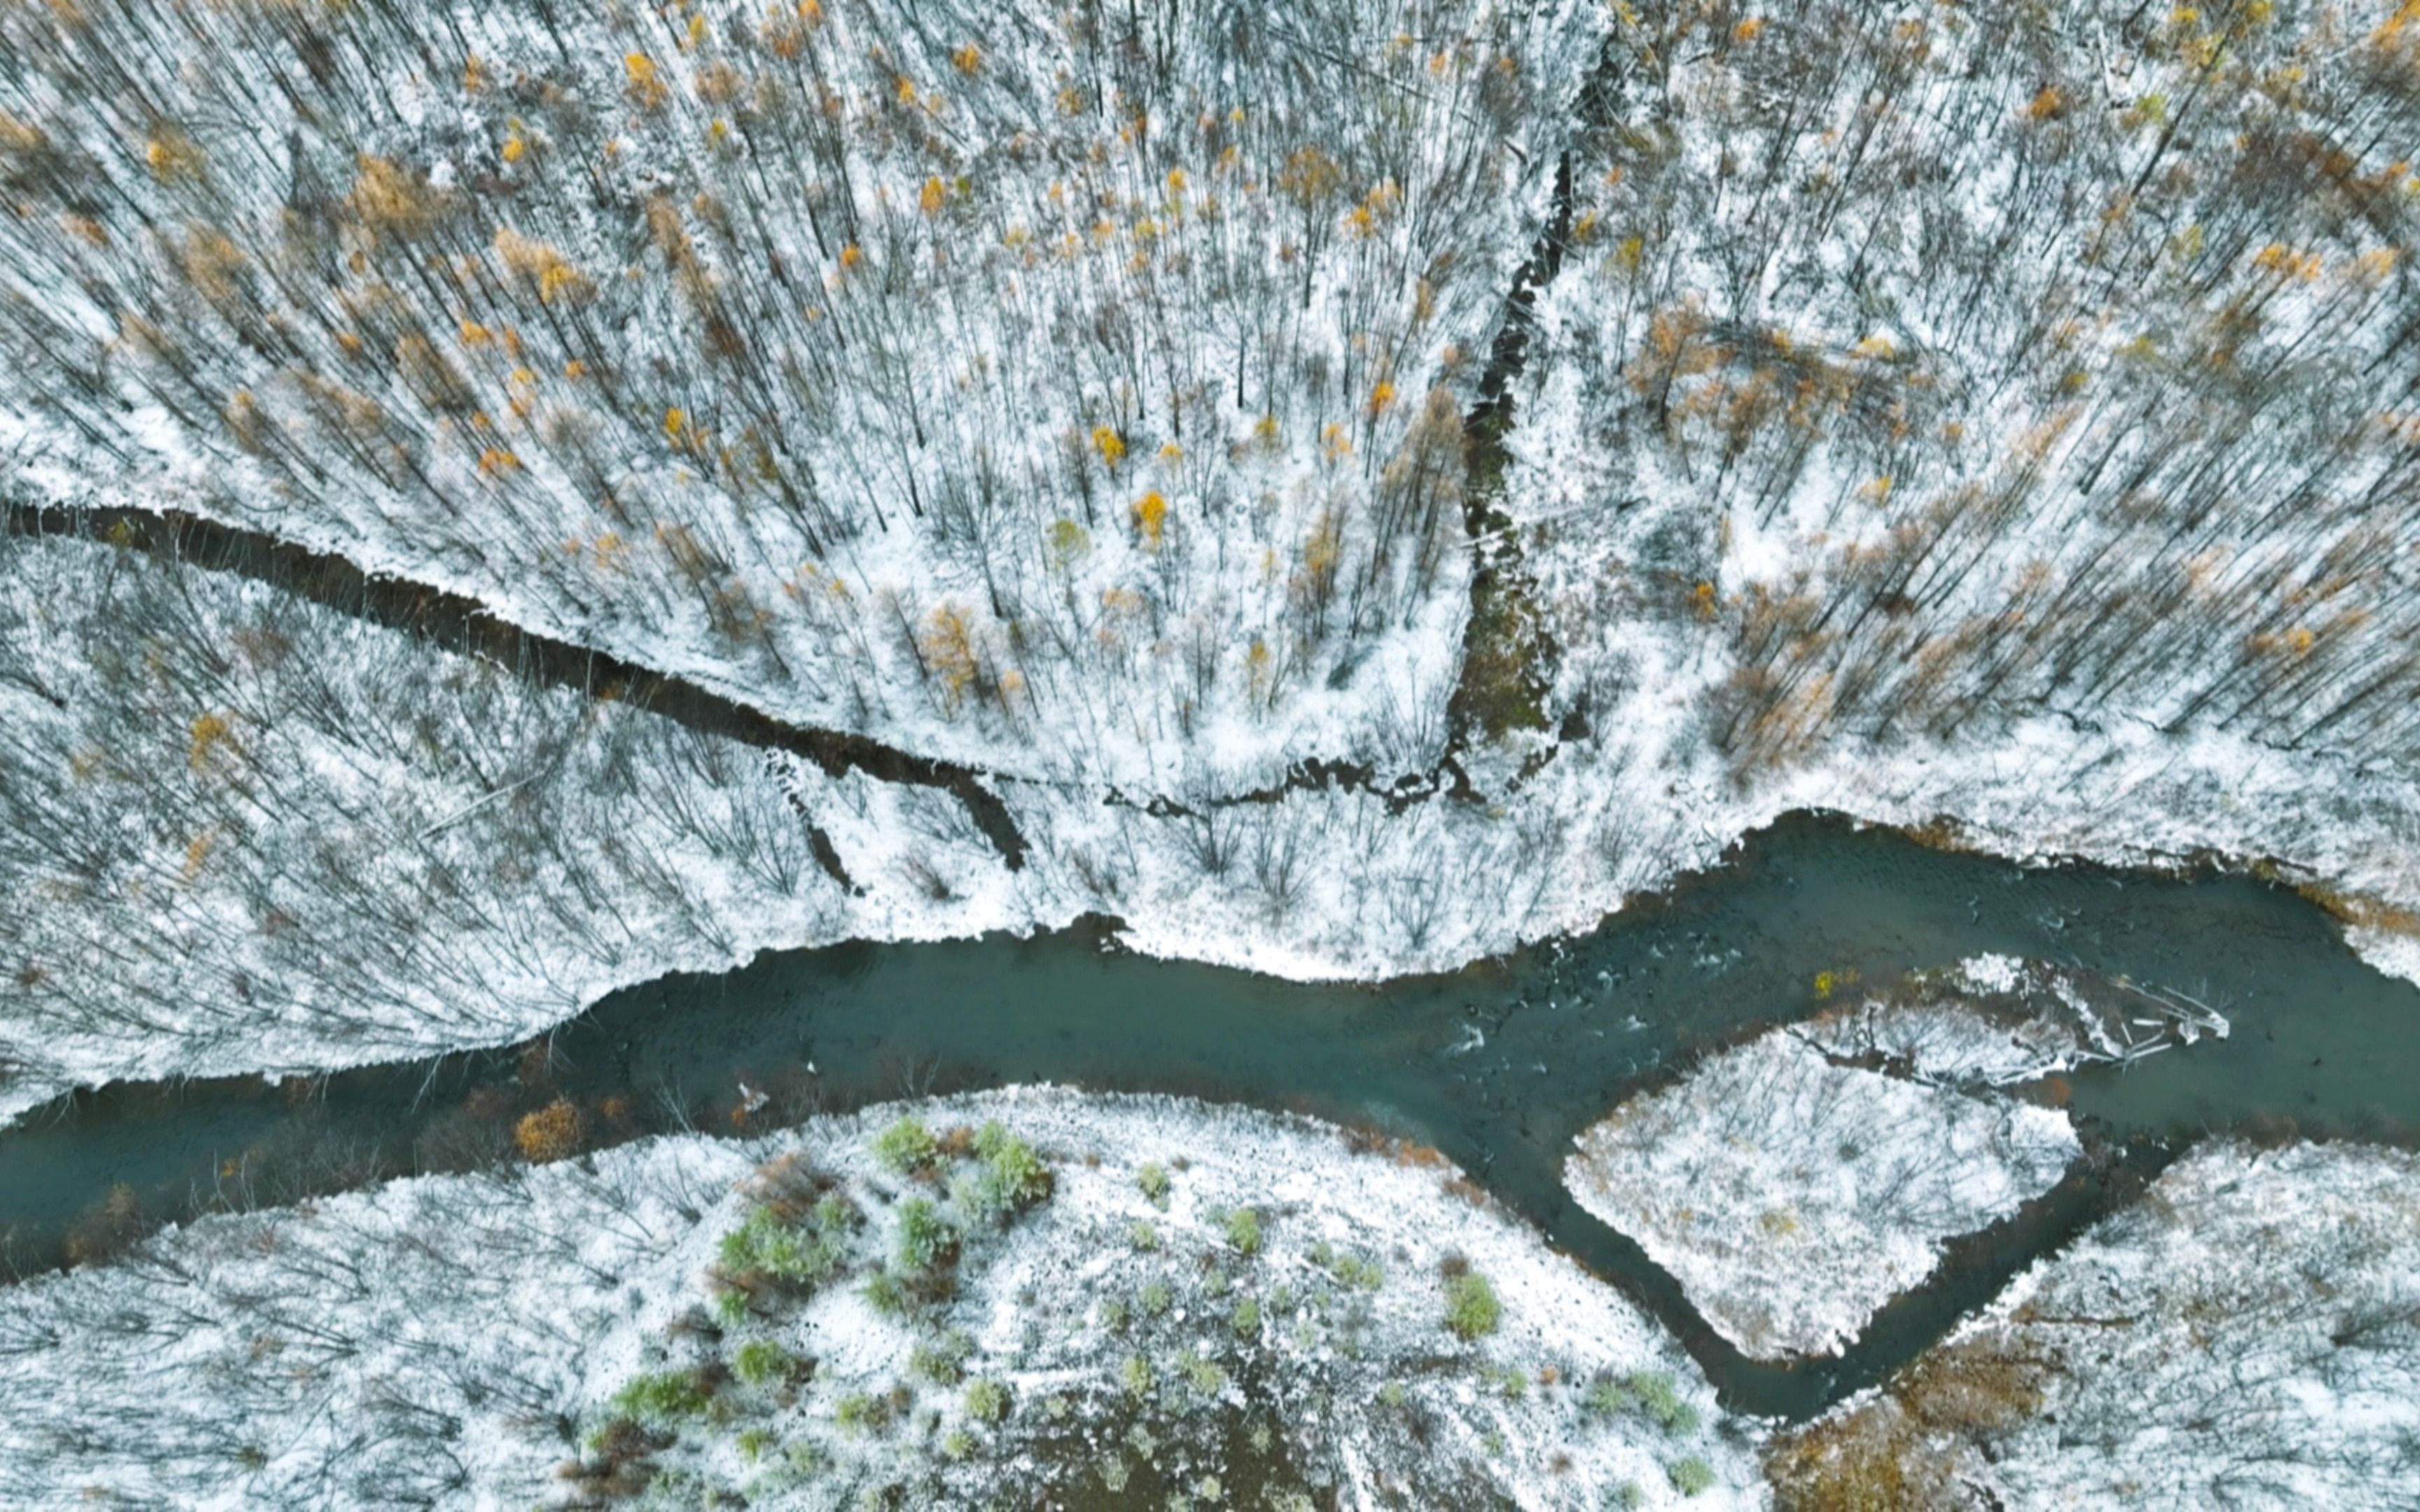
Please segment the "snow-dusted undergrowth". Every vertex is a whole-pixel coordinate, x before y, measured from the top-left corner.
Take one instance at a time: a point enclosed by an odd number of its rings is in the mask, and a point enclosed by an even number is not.
[[[61,1505],[112,1494],[188,1504],[541,1504],[618,1486],[690,1506],[711,1486],[751,1487],[755,1504],[940,1506],[1144,1490],[1217,1502],[1330,1489],[1351,1507],[1405,1495],[1415,1504],[1599,1507],[1632,1484],[1644,1502],[1756,1503],[1761,1494],[1749,1438],[1717,1417],[1697,1369],[1651,1320],[1507,1218],[1451,1191],[1456,1173],[1426,1151],[1356,1149],[1332,1126],[1180,1102],[1028,1090],[878,1109],[746,1143],[658,1138],[554,1165],[398,1182],[292,1210],[208,1219],[147,1241],[126,1259],[0,1290],[0,1490],[13,1505]],[[905,1232],[919,1201],[951,1236],[910,1267]],[[887,1130],[911,1114],[939,1147],[928,1152]],[[868,1300],[881,1275],[901,1286],[892,1312]],[[1495,1305],[1452,1301],[1483,1277]]]
[[[2016,1280],[1986,1313],[1921,1358],[1883,1392],[1855,1399],[1778,1445],[1772,1462],[1780,1488],[1815,1504],[1916,1504],[1946,1507],[2084,1505],[2383,1507],[2408,1505],[2420,1460],[2420,1156],[2369,1146],[2301,1146],[2267,1152],[2225,1142],[2196,1149],[2162,1176],[2143,1200]]]
[[[1838,1351],[1855,1338],[1876,1308],[1932,1273],[1944,1239],[1983,1228],[2056,1184],[2082,1148],[2065,1115],[1997,1096],[1975,1096],[1833,1063],[1814,1043],[1786,1028],[1709,1058],[1670,1088],[1636,1098],[1578,1134],[1564,1181],[1583,1208],[1633,1239],[1676,1279],[1714,1329],[1750,1357],[1772,1358]]]

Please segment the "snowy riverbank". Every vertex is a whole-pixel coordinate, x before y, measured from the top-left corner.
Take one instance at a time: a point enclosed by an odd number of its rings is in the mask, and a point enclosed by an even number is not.
[[[1916,1362],[1885,1391],[1856,1398],[1778,1443],[1771,1461],[1783,1493],[1823,1504],[1885,1496],[1942,1507],[2091,1504],[2188,1508],[2227,1504],[2380,1507],[2405,1504],[2420,1423],[2420,1211],[2412,1200],[2420,1163],[2411,1152],[2351,1145],[2307,1145],[2269,1151],[2221,1142],[2188,1153],[2134,1205],[2020,1278],[1986,1311]]]
[[[1752,1434],[1723,1419],[1695,1366],[1652,1320],[1495,1210],[1430,1150],[1353,1144],[1332,1126],[1184,1102],[1017,1091],[870,1110],[746,1143],[664,1137],[545,1166],[397,1182],[290,1210],[209,1219],[146,1242],[122,1260],[0,1290],[0,1488],[16,1505],[68,1504],[95,1492],[200,1504],[433,1497],[445,1503],[545,1503],[612,1483],[691,1501],[711,1487],[749,1488],[773,1505],[840,1506],[869,1491],[928,1505],[1129,1489],[1219,1505],[1222,1495],[1335,1494],[1346,1507],[1508,1499],[1521,1506],[1761,1503]]]

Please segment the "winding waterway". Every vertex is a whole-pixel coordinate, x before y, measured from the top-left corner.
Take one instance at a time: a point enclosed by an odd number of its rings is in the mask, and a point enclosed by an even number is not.
[[[2036,869],[1936,849],[1826,816],[1794,815],[1744,841],[1727,864],[1614,917],[1596,932],[1457,971],[1371,987],[1307,984],[1123,953],[1107,925],[1025,939],[839,947],[772,954],[721,977],[677,976],[615,994],[552,1037],[551,1053],[464,1055],[277,1089],[254,1079],[105,1088],[64,1099],[0,1135],[0,1222],[19,1265],[53,1264],[113,1187],[120,1209],[162,1215],[403,1171],[460,1166],[507,1151],[512,1115],[558,1095],[581,1102],[598,1138],[688,1122],[718,1129],[920,1092],[1047,1080],[1099,1089],[1171,1091],[1316,1114],[1436,1147],[1583,1263],[1618,1282],[1677,1330],[1735,1410],[1801,1417],[1896,1368],[2028,1260],[2128,1195],[2191,1135],[2243,1127],[2406,1139],[2420,1126],[2420,990],[2362,964],[2323,913],[2285,888],[2240,876],[2166,877],[2077,865]],[[2231,1038],[2073,1076],[2071,1108],[2101,1134],[2107,1153],[2015,1221],[1958,1247],[1938,1281],[1890,1307],[1844,1359],[1784,1366],[1745,1361],[1708,1330],[1666,1274],[1567,1198],[1558,1170],[1575,1133],[1705,1047],[1816,1011],[1815,973],[1854,971],[1869,984],[1987,950],[2053,961],[2194,993],[2227,1012]],[[749,1114],[749,1091],[776,1098]]]

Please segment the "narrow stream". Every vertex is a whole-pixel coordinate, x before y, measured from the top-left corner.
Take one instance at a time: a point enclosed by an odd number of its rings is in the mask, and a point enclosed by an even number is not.
[[[1827,816],[1793,815],[1744,841],[1725,866],[1614,917],[1594,933],[1447,974],[1365,987],[1306,984],[1122,953],[1102,926],[1021,940],[845,946],[773,954],[721,977],[675,977],[615,994],[540,1046],[360,1072],[278,1089],[255,1079],[111,1088],[62,1100],[0,1136],[0,1224],[19,1267],[51,1266],[154,1218],[358,1183],[375,1174],[468,1167],[510,1155],[514,1118],[560,1095],[577,1101],[598,1142],[684,1123],[728,1131],[898,1096],[1046,1080],[1101,1089],[1171,1091],[1308,1112],[1435,1146],[1588,1267],[1617,1281],[1681,1335],[1734,1410],[1801,1417],[1889,1373],[2033,1257],[2135,1189],[2187,1137],[2231,1127],[2407,1139],[2420,1127],[2420,991],[2360,963],[2321,911],[2281,887],[2237,876],[2168,878],[2085,866],[2033,868],[1937,850]],[[1869,984],[1988,950],[2049,960],[2194,993],[2233,1020],[2230,1039],[2073,1075],[2071,1111],[2090,1120],[2114,1153],[2026,1214],[1956,1250],[1940,1279],[1887,1310],[1846,1357],[1783,1367],[1744,1360],[1710,1333],[1665,1273],[1567,1199],[1558,1171],[1572,1136],[1624,1096],[1705,1048],[1816,1011],[1815,973],[1854,971]],[[746,1112],[742,1088],[771,1100]]]

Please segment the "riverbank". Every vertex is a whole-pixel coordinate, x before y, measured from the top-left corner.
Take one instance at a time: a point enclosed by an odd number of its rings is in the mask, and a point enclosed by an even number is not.
[[[2135,1206],[2037,1266],[1884,1390],[1865,1395],[1777,1442],[1769,1462],[1783,1494],[1822,1504],[1879,1499],[1941,1507],[2079,1501],[2183,1507],[2236,1503],[2361,1507],[2398,1505],[2410,1482],[2420,1362],[2413,1277],[2420,1274],[2420,1219],[2411,1200],[2414,1155],[2354,1144],[2263,1149],[2217,1140],[2180,1159]]]
[[[0,1343],[14,1360],[0,1417],[0,1489],[30,1506],[71,1486],[150,1498],[551,1500],[612,1484],[687,1495],[721,1486],[802,1506],[849,1505],[863,1491],[925,1504],[1153,1490],[1212,1504],[1237,1496],[1511,1500],[1514,1504],[1752,1504],[1760,1496],[1752,1430],[1717,1413],[1702,1377],[1652,1321],[1502,1214],[1433,1149],[1351,1138],[1333,1126],[1185,1102],[1030,1090],[876,1108],[746,1142],[675,1135],[526,1170],[398,1182],[301,1209],[211,1219],[147,1242],[118,1263],[0,1291]]]

